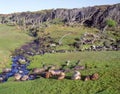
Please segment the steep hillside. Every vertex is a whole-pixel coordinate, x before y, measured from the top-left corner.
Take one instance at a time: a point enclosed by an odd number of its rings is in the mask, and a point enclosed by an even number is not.
[[[0,20],[1,23],[13,22],[20,23],[24,20],[25,23],[28,24],[40,24],[44,22],[49,21],[56,19],[58,19],[65,23],[69,24],[78,23],[82,25],[83,24],[85,24],[89,26],[94,26],[100,28],[105,26],[105,23],[106,19],[111,19],[115,20],[118,24],[119,26],[120,24],[120,4],[116,4],[114,5],[106,5],[90,7],[83,8],[67,9],[57,9],[45,10],[34,12],[30,12],[16,13],[5,15],[0,15],[1,19]]]

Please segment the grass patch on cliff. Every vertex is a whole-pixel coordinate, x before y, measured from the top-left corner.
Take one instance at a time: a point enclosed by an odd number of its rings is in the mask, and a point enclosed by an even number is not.
[[[45,94],[119,94],[120,90],[120,67],[120,52],[118,51],[105,51],[103,52],[86,52],[68,53],[64,53],[50,54],[46,54],[42,56],[38,55],[39,56],[34,56],[30,65],[29,68],[40,67],[41,67],[43,62],[47,65],[52,64],[60,66],[60,65],[64,64],[66,60],[70,60],[71,61],[70,64],[73,65],[78,61],[76,60],[81,60],[81,65],[87,65],[88,67],[87,69],[83,70],[80,71],[83,76],[91,74],[96,72],[98,73],[100,77],[98,80],[94,81],[88,81],[84,82],[83,80],[76,80],[78,81],[71,80],[67,78],[63,80],[50,79],[40,78],[37,79],[32,81],[18,82],[14,82],[13,79],[9,79],[9,81],[0,85],[0,94],[13,94],[11,93],[18,94],[40,94],[38,93]],[[69,73],[68,72],[67,77],[69,77],[72,75],[73,71]]]
[[[26,34],[20,30],[19,30],[14,26],[2,25],[1,23],[0,28],[0,67],[4,67],[8,65],[9,63],[7,62],[10,62],[10,57],[9,57],[11,53],[11,50],[12,52],[15,48],[19,47],[25,43],[31,40],[33,38],[30,37]]]

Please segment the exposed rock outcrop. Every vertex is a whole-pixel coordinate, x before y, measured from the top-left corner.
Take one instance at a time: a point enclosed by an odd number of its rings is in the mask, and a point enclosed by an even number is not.
[[[114,5],[105,5],[90,7],[82,8],[78,9],[80,8],[68,9],[56,9],[46,10],[35,12],[28,12],[16,13],[5,15],[0,15],[1,18],[0,23],[7,23],[9,21],[14,23],[15,22],[19,23],[24,20],[26,24],[27,25],[31,24],[35,24],[39,25],[39,24],[44,22],[53,20],[54,19],[60,19],[65,23],[72,24],[74,23],[85,24],[89,26],[94,26],[100,28],[100,27],[104,27],[105,25],[105,21],[110,18],[114,20],[118,23],[119,26],[120,24],[120,4],[116,4]]]

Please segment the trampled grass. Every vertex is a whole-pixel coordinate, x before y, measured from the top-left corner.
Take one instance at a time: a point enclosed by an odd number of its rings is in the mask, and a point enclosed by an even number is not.
[[[120,52],[118,51],[105,51],[103,52],[85,52],[67,53],[48,54],[46,54],[42,56],[35,56],[31,58],[32,61],[30,66],[29,67],[29,68],[42,67],[42,63],[46,64],[47,65],[52,64],[60,66],[60,65],[65,64],[66,60],[70,60],[70,64],[73,65],[79,60],[81,61],[81,64],[79,65],[86,65],[87,67],[87,69],[83,70],[80,71],[82,75],[82,76],[89,75],[96,72],[100,75],[99,79],[95,81],[87,81],[79,80],[75,81],[70,79],[71,76],[73,72],[72,70],[70,73],[66,74],[66,78],[62,80],[57,80],[52,78],[48,79],[42,78],[42,77],[32,81],[18,82],[13,81],[13,78],[9,79],[9,81],[5,83],[0,84],[0,94],[42,94],[119,94],[120,90],[120,67]]]

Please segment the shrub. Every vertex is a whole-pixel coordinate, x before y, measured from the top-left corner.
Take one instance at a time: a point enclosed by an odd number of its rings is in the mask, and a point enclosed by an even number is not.
[[[110,19],[106,21],[106,24],[110,27],[115,27],[117,23],[116,22],[115,20]]]

